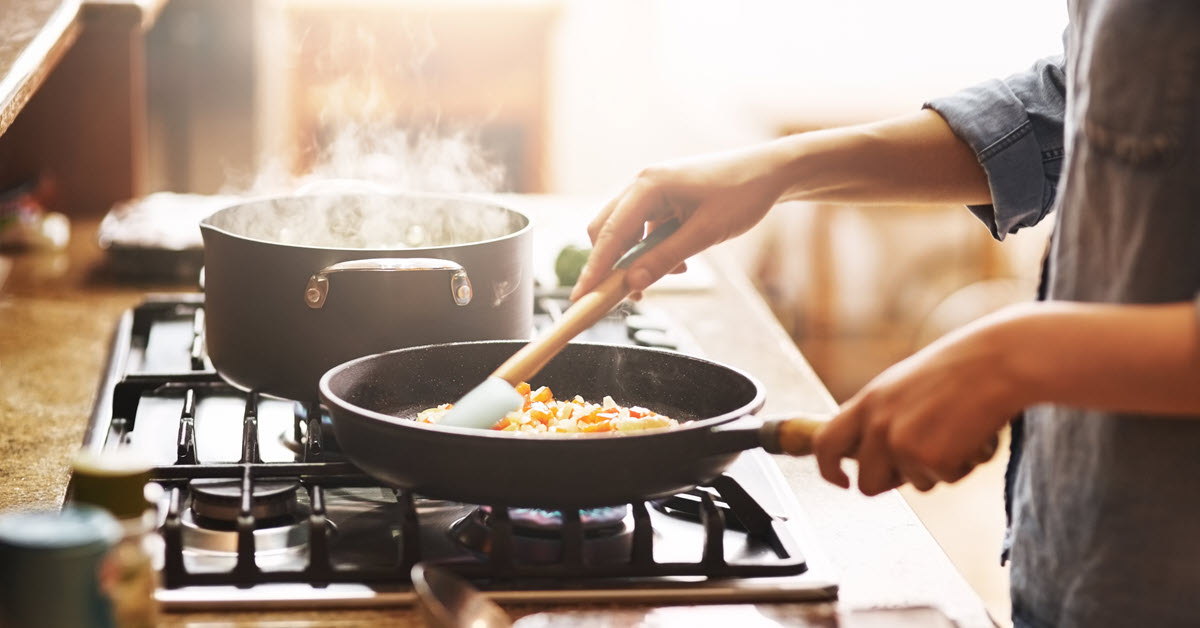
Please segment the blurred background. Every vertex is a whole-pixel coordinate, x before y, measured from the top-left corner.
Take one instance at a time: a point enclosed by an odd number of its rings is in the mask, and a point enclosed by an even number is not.
[[[136,84],[143,73],[146,127],[138,186],[142,192],[243,193],[286,187],[307,176],[379,179],[402,187],[570,195],[595,199],[595,208],[646,165],[673,157],[734,147],[793,133],[867,121],[918,110],[924,101],[982,80],[1023,70],[1039,57],[1060,53],[1066,17],[1064,3],[1024,0],[1003,2],[754,0],[739,2],[680,0],[170,0],[145,35],[144,67],[135,67]],[[875,374],[947,331],[1007,304],[1031,298],[1049,227],[1047,223],[997,243],[963,207],[862,207],[789,204],[735,244],[744,268],[836,399],[843,402]],[[1002,527],[1002,455],[957,486],[905,496],[998,617],[1007,617],[1007,583],[997,557]],[[17,124],[0,147],[0,161],[29,134]],[[562,234],[564,242],[587,240],[581,229]],[[47,137],[31,112],[25,126]],[[8,184],[14,170],[0,168]]]

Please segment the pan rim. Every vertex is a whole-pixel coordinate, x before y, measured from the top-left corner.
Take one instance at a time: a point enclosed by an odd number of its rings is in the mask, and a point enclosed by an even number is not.
[[[490,205],[524,219],[524,225],[514,231],[492,238],[454,244],[420,247],[394,248],[374,248],[323,246],[293,244],[241,234],[213,224],[212,220],[221,214],[258,203],[308,198],[315,195],[282,194],[247,197],[234,204],[223,207],[202,219],[199,224],[202,231],[208,230],[236,239],[263,245],[318,251],[368,253],[384,257],[399,252],[439,252],[468,246],[494,243],[516,238],[532,231],[534,222],[529,215],[486,195],[478,195],[462,193],[438,193],[396,190],[392,192],[338,192],[337,195],[352,196],[362,196],[366,195],[403,197],[438,200],[455,200]]]
[[[612,343],[582,342],[569,342],[571,346],[604,347],[667,355],[707,364],[728,370],[747,380],[755,391],[754,397],[737,409],[715,416],[681,423],[677,427],[637,431],[632,433],[609,432],[605,433],[546,435],[438,425],[418,422],[362,407],[334,394],[331,388],[331,380],[340,373],[360,363],[380,359],[384,356],[439,347],[480,346],[510,344],[520,347],[528,344],[529,340],[481,340],[430,344],[396,349],[358,357],[333,367],[324,373],[318,383],[318,391],[323,400],[362,418],[408,428],[424,430],[439,434],[452,434],[467,438],[504,439],[525,442],[541,442],[572,443],[598,442],[610,439],[642,439],[671,434],[701,430],[730,422],[757,413],[765,403],[765,393],[761,381],[739,368],[697,356],[664,349]]]

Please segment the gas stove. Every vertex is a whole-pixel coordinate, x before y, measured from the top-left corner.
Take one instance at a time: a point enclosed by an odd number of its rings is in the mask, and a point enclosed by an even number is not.
[[[416,562],[434,563],[461,574],[498,601],[531,602],[626,601],[663,602],[823,600],[836,597],[837,584],[805,524],[804,516],[770,456],[761,450],[746,451],[726,473],[705,486],[662,500],[574,512],[507,508],[434,500],[379,484],[340,455],[328,416],[316,405],[243,392],[224,383],[205,355],[203,294],[152,295],[120,318],[83,447],[92,451],[129,446],[152,461],[161,539],[156,560],[163,574],[157,596],[166,609],[408,605],[415,601],[408,573]],[[664,316],[637,304],[626,303],[579,338],[583,341],[646,345],[699,354],[697,343]],[[563,296],[542,291],[536,299],[535,326],[548,326],[569,303]]]

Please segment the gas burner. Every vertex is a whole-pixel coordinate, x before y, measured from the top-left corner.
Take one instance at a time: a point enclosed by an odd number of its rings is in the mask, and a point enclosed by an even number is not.
[[[515,533],[519,535],[537,536],[557,538],[561,535],[563,526],[563,516],[561,511],[526,508],[511,508],[507,511]],[[598,538],[616,535],[627,530],[626,520],[629,510],[628,504],[619,506],[588,509],[579,511],[584,538]],[[493,509],[489,506],[479,506],[489,524],[493,516]]]
[[[507,522],[487,506],[481,506],[451,526],[449,533],[454,540],[473,551],[486,554],[492,550],[494,535],[504,526],[510,527],[514,556],[519,561],[533,563],[553,563],[563,560],[562,539],[565,532],[562,512],[538,509],[509,508]],[[585,563],[598,564],[627,561],[630,555],[633,526],[627,505],[579,511],[579,525],[584,540],[582,557]]]
[[[234,569],[238,562],[239,533],[234,529],[216,529],[198,521],[191,509],[180,513],[184,564],[189,571],[197,573],[212,572],[228,572]],[[253,531],[256,565],[264,571],[283,570],[299,561],[307,561],[310,533],[309,525],[300,517],[285,524],[257,528]],[[297,514],[307,515],[307,506],[298,506]]]
[[[188,482],[192,500],[191,512],[201,527],[230,530],[235,529],[240,511],[242,496],[241,480],[236,479],[214,478],[200,478]],[[251,504],[251,513],[258,528],[278,527],[295,521],[299,506],[297,497],[301,483],[294,481],[258,481],[253,484]]]

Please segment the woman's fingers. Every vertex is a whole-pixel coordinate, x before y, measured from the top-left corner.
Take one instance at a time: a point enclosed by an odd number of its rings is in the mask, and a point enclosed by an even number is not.
[[[686,259],[701,252],[721,239],[713,234],[720,227],[707,220],[684,220],[678,230],[632,263],[627,278],[627,285],[635,292],[644,290],[656,281],[685,263]],[[696,210],[696,214],[701,214],[704,210],[703,206]]]
[[[926,470],[917,465],[905,460],[896,460],[896,466],[900,474],[904,480],[912,484],[914,488],[922,492],[926,492],[934,488],[940,481]]]
[[[851,482],[841,465],[842,458],[856,458],[858,463],[857,486],[864,495],[876,495],[909,482],[919,491],[931,491],[939,482],[956,482],[994,454],[999,440],[994,436],[970,456],[958,460],[956,455],[941,455],[929,460],[928,442],[916,435],[925,433],[907,428],[901,433],[895,432],[906,419],[874,404],[865,404],[858,397],[846,403],[837,417],[818,433],[815,443],[815,453],[822,476],[828,481],[843,488],[849,488]]]
[[[862,441],[857,452],[858,466],[858,487],[864,495],[873,496],[894,488],[903,482],[896,467],[889,445],[888,430],[890,423],[877,417],[872,417],[865,422],[862,432]]]
[[[593,248],[571,294],[571,299],[576,299],[589,291],[605,277],[619,258],[643,237],[645,229],[646,216],[653,207],[654,199],[660,195],[648,190],[646,186],[635,183],[607,205],[589,226],[588,231],[593,244]]]
[[[816,434],[814,441],[814,452],[822,476],[831,483],[843,488],[849,488],[850,481],[841,464],[843,458],[853,457],[859,446],[860,440],[859,426],[860,416],[851,404]]]
[[[596,243],[602,227],[609,219],[613,211],[625,194],[625,189],[608,201],[605,205],[588,224],[587,231],[590,239],[593,245]]]
[[[843,488],[849,488],[851,482],[840,465],[843,458],[852,457],[858,459],[858,484],[860,491],[867,495],[875,495],[900,485],[903,481],[890,455],[887,436],[888,422],[879,420],[877,415],[867,411],[866,407],[857,397],[845,404],[839,414],[817,434],[814,443],[815,453],[822,476],[828,481]]]

